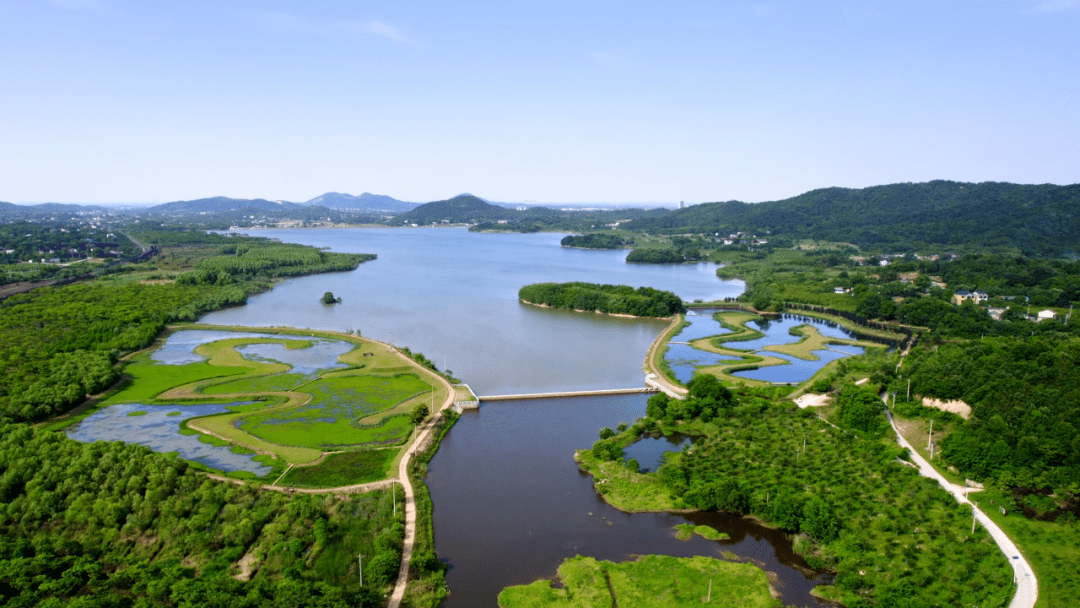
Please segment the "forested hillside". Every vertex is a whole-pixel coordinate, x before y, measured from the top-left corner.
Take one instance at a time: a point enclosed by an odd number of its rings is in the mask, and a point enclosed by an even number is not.
[[[405,213],[396,216],[389,222],[393,225],[414,224],[421,225],[435,223],[474,223],[507,219],[513,216],[515,212],[486,202],[478,197],[470,195],[461,195],[450,199],[427,203]]]
[[[1080,392],[1080,339],[1053,334],[1028,338],[986,339],[917,350],[907,358],[901,373],[911,379],[912,393],[945,399],[961,399],[972,407],[973,416],[945,439],[942,445],[943,459],[973,478],[1000,477],[1004,486],[1063,487],[1080,485]]]
[[[991,182],[975,184],[943,181],[904,183],[858,189],[830,188],[814,190],[789,199],[751,204],[736,201],[703,204],[672,212],[664,217],[637,219],[622,227],[647,232],[727,234],[737,230],[794,238],[847,242],[866,248],[900,252],[955,248],[989,248],[1019,250],[1032,255],[1049,256],[1080,252],[1080,185],[1025,185]]]

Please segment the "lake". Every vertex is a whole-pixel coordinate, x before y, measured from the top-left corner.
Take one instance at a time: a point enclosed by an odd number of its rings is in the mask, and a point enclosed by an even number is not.
[[[205,323],[251,326],[279,325],[340,331],[359,328],[363,336],[410,347],[431,359],[441,369],[447,367],[482,395],[635,387],[644,385],[643,363],[648,347],[667,323],[537,308],[519,303],[516,292],[529,283],[578,281],[652,287],[673,291],[685,300],[736,297],[744,288],[742,281],[721,281],[715,276],[716,264],[646,265],[625,263],[626,250],[584,250],[559,247],[562,234],[476,234],[462,228],[258,230],[246,233],[345,252],[378,254],[378,259],[361,264],[357,270],[289,279],[268,292],[250,297],[249,305],[210,313],[200,320]],[[342,304],[324,305],[318,300],[327,290],[342,298]]]
[[[459,229],[408,229],[261,230],[248,233],[348,252],[377,254],[379,259],[362,264],[354,271],[289,279],[266,293],[251,297],[248,305],[205,315],[202,322],[246,326],[280,325],[342,331],[360,329],[364,336],[399,344],[424,353],[441,368],[447,366],[481,395],[599,389],[642,386],[644,354],[667,323],[536,308],[517,301],[517,289],[529,283],[576,281],[653,287],[673,291],[685,300],[716,300],[741,294],[743,282],[717,280],[715,264],[651,265],[625,264],[626,251],[597,251],[560,248],[560,234],[478,234]],[[581,473],[571,457],[576,449],[591,447],[600,428],[631,421],[644,414],[646,395],[498,402],[465,413],[445,439],[431,463],[427,484],[431,490],[436,551],[449,565],[447,606],[495,606],[497,593],[506,586],[554,577],[561,560],[580,554],[619,562],[644,553],[719,556],[722,549],[754,561],[778,577],[775,584],[788,604],[819,605],[809,592],[819,579],[800,570],[804,565],[782,533],[722,514],[625,514],[605,504],[593,489],[591,477]],[[711,525],[730,534],[729,541],[676,540],[673,526],[687,522]],[[318,301],[327,290],[342,298],[342,305],[323,305]]]

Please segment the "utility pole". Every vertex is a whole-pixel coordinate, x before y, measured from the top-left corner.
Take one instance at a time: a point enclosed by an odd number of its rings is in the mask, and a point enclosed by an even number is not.
[[[975,504],[973,504],[972,513],[973,513],[972,534],[974,534],[976,522],[976,513],[977,513]]]
[[[931,419],[930,424],[928,438],[928,448],[929,450],[932,446],[932,435],[933,419]]]
[[[711,601],[711,591],[712,579],[710,579],[709,584],[707,599],[706,603],[710,603]]]
[[[396,520],[396,484],[392,483],[391,488],[392,493],[393,509],[393,515]]]
[[[359,554],[358,558],[359,568],[360,586],[363,586],[362,571],[362,554]]]
[[[911,379],[909,378],[908,380],[906,401],[910,403],[910,395]]]

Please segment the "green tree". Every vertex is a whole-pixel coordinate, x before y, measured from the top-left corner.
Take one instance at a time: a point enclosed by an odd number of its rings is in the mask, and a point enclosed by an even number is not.
[[[427,403],[417,403],[414,407],[410,415],[410,421],[414,426],[422,423],[428,416],[430,412]]]

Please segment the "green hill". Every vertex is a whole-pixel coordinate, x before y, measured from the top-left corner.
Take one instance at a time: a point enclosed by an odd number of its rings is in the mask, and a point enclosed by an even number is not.
[[[434,223],[476,223],[493,221],[512,218],[516,216],[514,211],[488,203],[478,197],[471,195],[461,195],[450,199],[427,203],[407,212],[394,217],[389,223],[393,225],[410,224],[424,225]]]
[[[902,183],[858,189],[830,188],[814,190],[789,199],[752,204],[734,201],[696,205],[658,218],[639,218],[622,226],[626,229],[666,233],[729,233],[740,229],[764,236],[849,242],[862,247],[898,252],[948,248],[971,247],[1020,250],[1031,255],[1058,256],[1080,252],[1080,185],[1026,185],[990,182],[976,184],[934,180],[927,183]]]

